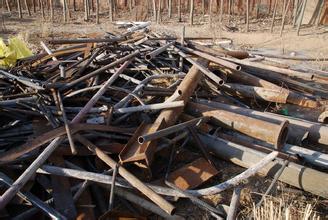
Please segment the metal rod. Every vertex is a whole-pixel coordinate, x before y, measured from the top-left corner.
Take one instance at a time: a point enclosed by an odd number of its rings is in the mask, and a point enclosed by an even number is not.
[[[62,99],[60,92],[59,91],[57,92],[58,102],[62,116],[64,123],[64,124],[68,139],[72,154],[75,155],[77,154],[76,146],[75,146],[73,138],[71,133],[71,129],[70,129],[68,120],[66,114]]]
[[[205,122],[210,118],[205,117],[201,117],[199,118],[193,119],[189,121],[185,122],[162,129],[155,132],[146,134],[138,137],[138,140],[139,144],[142,144],[149,141],[163,137],[176,132],[187,128],[188,127],[196,126],[198,124],[204,122]]]
[[[160,103],[154,104],[144,105],[131,107],[123,108],[121,108],[114,110],[114,113],[121,113],[121,114],[125,113],[129,113],[141,111],[157,110],[174,108],[181,107],[185,106],[183,101],[173,101],[171,102]]]

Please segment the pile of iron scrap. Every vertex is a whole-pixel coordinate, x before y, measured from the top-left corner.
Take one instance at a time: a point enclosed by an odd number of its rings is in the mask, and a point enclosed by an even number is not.
[[[145,24],[140,28],[136,27],[120,36],[108,35],[102,38],[59,39],[40,44],[44,52],[21,60],[10,70],[0,70],[1,94],[0,108],[1,126],[0,153],[1,187],[0,208],[4,217],[22,219],[45,216],[56,219],[96,219],[109,219],[119,216],[144,219],[154,217],[181,219],[187,217],[176,208],[177,198],[187,198],[214,217],[233,219],[237,209],[238,198],[243,182],[258,172],[324,198],[328,197],[327,179],[328,155],[324,153],[328,144],[327,114],[324,109],[328,95],[327,77],[317,73],[310,74],[257,62],[246,52],[220,50],[198,44],[202,39],[166,36],[148,31],[136,32],[145,28]],[[219,158],[247,168],[244,172],[222,183],[205,188],[203,183],[219,173],[216,164]],[[217,194],[230,188],[235,188],[232,204],[207,204],[201,197]],[[308,86],[314,82],[323,86]],[[312,113],[300,115],[302,111]]]

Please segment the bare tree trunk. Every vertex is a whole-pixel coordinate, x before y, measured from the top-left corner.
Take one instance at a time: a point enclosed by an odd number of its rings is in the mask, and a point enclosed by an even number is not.
[[[162,4],[162,0],[159,0],[158,12],[157,19],[157,23],[158,25],[161,21],[161,14]]]
[[[62,4],[63,11],[63,15],[64,21],[66,24],[67,20],[66,6],[66,0],[63,0],[63,6]]]
[[[45,20],[45,16],[44,9],[43,1],[41,0],[39,0],[39,6],[41,10],[42,15],[42,19]]]
[[[53,23],[54,19],[54,4],[53,0],[50,0],[50,10],[51,20]]]
[[[294,6],[293,21],[293,27],[295,27],[297,15],[298,10],[299,6],[299,0],[294,0]]]
[[[132,10],[132,0],[128,0],[129,11],[131,14]]]
[[[194,11],[194,0],[190,0],[190,25],[193,25],[193,21]]]
[[[99,0],[96,0],[96,24],[99,24]]]
[[[275,0],[274,8],[272,20],[271,25],[270,31],[272,34],[273,30],[275,19],[277,8],[278,0]]]
[[[320,5],[317,16],[316,24],[316,28],[318,28],[320,24],[321,19],[321,15],[325,4],[324,0],[321,0]]]
[[[88,5],[88,0],[84,0],[84,20],[87,21],[89,20]]]
[[[29,16],[31,16],[31,13],[28,5],[27,0],[24,0],[26,10],[27,10]]]
[[[23,18],[22,13],[21,5],[20,0],[17,0],[17,6],[19,14],[19,18]]]
[[[94,1],[93,0],[89,0],[91,1],[91,5],[90,3],[91,7],[91,9],[94,14],[95,10]]]
[[[300,17],[297,29],[297,34],[299,37],[300,28],[302,24],[304,15],[305,9],[307,2],[307,0],[303,0],[302,10],[300,16],[302,17]]]
[[[65,0],[65,5],[67,13],[69,20],[71,17],[71,13],[69,7],[69,0]]]
[[[210,0],[209,7],[209,22],[211,28],[212,26],[213,16],[212,12],[213,8],[213,0]]]
[[[223,10],[223,0],[221,0],[220,3],[220,17],[219,18],[220,28],[222,28],[223,22],[222,24]]]
[[[249,30],[249,0],[246,0],[246,32],[250,31]]]
[[[73,11],[77,11],[76,4],[76,0],[73,0]]]
[[[116,0],[112,0],[113,2],[113,18],[116,13],[117,7],[116,8],[117,4]],[[133,2],[134,7],[135,6],[135,2]]]
[[[32,0],[32,2],[33,12],[36,13],[36,0]]]
[[[113,22],[114,18],[113,13],[113,0],[108,0],[109,10],[109,14],[110,22]]]
[[[181,12],[181,0],[178,0],[178,21],[181,22],[182,21]]]
[[[11,8],[9,3],[8,0],[6,0],[6,4],[8,12],[12,13],[11,12]]]
[[[284,29],[285,20],[288,10],[288,8],[290,4],[291,0],[288,0],[286,7],[284,11],[284,13],[282,19],[282,24],[280,32],[280,35],[281,37]]]
[[[172,16],[172,0],[168,0],[168,16],[170,20]]]
[[[156,0],[152,0],[153,12],[153,17],[154,21],[158,22],[157,21],[157,15],[156,4]]]
[[[201,3],[202,17],[204,17],[205,13],[205,0],[202,0]]]

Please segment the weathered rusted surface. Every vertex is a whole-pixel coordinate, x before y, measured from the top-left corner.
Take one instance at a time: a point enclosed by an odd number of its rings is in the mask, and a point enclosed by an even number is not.
[[[182,112],[184,108],[180,107],[173,110],[162,110],[160,114],[152,125],[141,125],[120,154],[120,158],[121,162],[132,162],[141,161],[142,166],[147,167],[151,164],[155,147],[156,149],[156,140],[140,144],[137,141],[137,137],[146,134],[154,132],[162,128],[173,125],[177,120],[179,116]],[[177,88],[175,92],[172,96],[177,97],[175,101],[182,100],[186,103],[187,102],[197,86],[202,76],[201,72],[197,68],[196,66],[193,66]],[[203,60],[198,61],[204,65],[208,63]]]
[[[269,122],[253,118],[243,115],[234,113],[224,110],[219,110],[203,105],[195,103],[189,103],[187,106],[187,111],[194,114],[199,115],[211,117],[213,119],[212,122],[229,128],[240,132],[247,135],[267,142],[272,144],[275,148],[280,149],[285,143],[287,139],[288,135],[288,121],[286,120],[278,124],[270,123]]]
[[[188,189],[192,189],[197,187],[204,183],[219,173],[216,169],[203,158],[200,158],[170,173],[168,177],[168,180],[173,183],[178,187],[185,190]]]

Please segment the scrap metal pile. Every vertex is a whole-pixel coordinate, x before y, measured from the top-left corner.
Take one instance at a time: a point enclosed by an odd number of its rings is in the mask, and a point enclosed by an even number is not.
[[[250,56],[247,52],[218,49],[202,45],[202,39],[161,35],[146,29],[147,24],[141,24],[120,35],[107,34],[100,38],[57,39],[42,44],[43,52],[21,60],[13,67],[7,70],[0,70],[1,95],[0,102],[1,131],[0,138],[0,176],[1,186],[0,207],[2,216],[14,219],[23,219],[45,216],[56,219],[109,219],[119,216],[144,219],[159,216],[163,218],[182,219],[188,216],[177,204],[178,198],[187,198],[215,218],[233,219],[238,199],[233,199],[229,209],[229,204],[209,204],[202,200],[202,196],[215,195],[225,190],[235,188],[235,195],[241,194],[239,188],[246,179],[258,173],[275,178],[290,185],[323,197],[328,198],[327,175],[328,157],[324,152],[328,145],[327,115],[325,108],[328,92],[324,87],[328,78],[323,72],[307,73],[284,68],[271,61],[270,65],[260,61],[264,57]],[[217,163],[221,158],[246,168],[244,172],[222,183],[212,182],[205,187],[203,183],[220,173]]]

